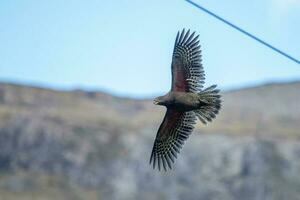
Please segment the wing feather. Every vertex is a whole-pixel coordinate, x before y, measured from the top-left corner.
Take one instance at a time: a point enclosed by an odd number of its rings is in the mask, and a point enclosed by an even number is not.
[[[195,112],[180,112],[172,109],[168,109],[166,113],[163,121],[159,128],[154,144],[151,155],[150,160],[150,164],[152,164],[153,168],[158,167],[159,171],[162,166],[166,172],[168,168],[172,170],[172,163],[174,163],[177,156],[180,152],[180,150],[184,144],[185,141],[189,136],[193,130],[196,119]]]
[[[173,53],[172,64],[172,86],[171,91],[190,92],[198,92],[203,86],[205,77],[203,68],[201,62],[201,52],[198,37],[199,39],[199,35],[195,36],[195,31],[191,35],[189,29],[185,34],[185,30],[183,29],[182,33],[178,32],[176,37],[175,42]]]

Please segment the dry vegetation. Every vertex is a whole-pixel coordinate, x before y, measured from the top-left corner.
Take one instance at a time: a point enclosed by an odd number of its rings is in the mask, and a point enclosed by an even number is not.
[[[300,194],[296,188],[300,188],[300,103],[300,82],[284,84],[273,84],[223,93],[223,108],[214,123],[204,126],[198,122],[196,132],[187,142],[179,158],[174,171],[161,174],[154,171],[148,165],[149,156],[156,132],[165,112],[163,108],[152,105],[152,100],[138,100],[115,97],[101,92],[69,91],[60,91],[1,83],[0,91],[0,200],[29,199],[152,199],[253,199],[257,200],[272,199],[285,199],[296,200]]]

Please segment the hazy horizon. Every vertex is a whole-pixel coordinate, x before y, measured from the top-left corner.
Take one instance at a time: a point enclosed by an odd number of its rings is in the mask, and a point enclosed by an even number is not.
[[[28,1],[0,1],[0,42],[2,47],[0,51],[0,80],[43,85],[60,89],[85,88],[94,88],[104,90],[114,94],[124,96],[141,97],[164,93],[170,89],[171,72],[170,65],[174,41],[177,31],[183,28],[189,28],[199,34],[202,47],[203,63],[206,75],[206,85],[217,84],[222,90],[244,87],[275,81],[300,79],[299,65],[281,56],[198,10],[182,0],[141,2],[137,1],[121,1],[117,3],[93,1],[83,3],[79,1],[51,1],[45,2],[30,0]],[[252,33],[293,56],[299,58],[300,28],[296,25],[300,17],[300,1],[271,0],[244,2],[229,0],[224,4],[220,4],[218,0],[206,1],[197,0],[196,2],[215,12],[226,19]]]
[[[42,89],[59,91],[66,92],[71,92],[79,90],[79,91],[90,92],[103,92],[107,94],[112,95],[116,97],[126,98],[139,99],[146,99],[153,98],[156,96],[161,95],[169,91],[169,90],[166,91],[161,93],[157,93],[145,95],[134,95],[118,93],[111,90],[99,87],[93,87],[75,86],[65,87],[57,86],[49,84],[33,82],[16,81],[10,80],[0,79],[0,83],[7,84],[17,85],[20,86],[38,88]],[[228,92],[258,87],[273,84],[290,84],[300,82],[300,79],[289,79],[285,80],[272,80],[263,82],[259,82],[251,84],[240,85],[235,87],[227,88],[220,88],[222,93],[223,92]]]

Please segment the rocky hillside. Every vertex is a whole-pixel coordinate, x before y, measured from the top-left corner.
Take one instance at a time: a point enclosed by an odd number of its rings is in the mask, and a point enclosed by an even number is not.
[[[178,159],[174,170],[167,172],[152,171],[148,163],[150,154],[156,132],[165,112],[164,108],[152,105],[152,100],[139,100],[120,98],[99,92],[73,91],[58,91],[4,83],[0,84],[0,200],[25,199],[176,199],[220,200],[245,199],[254,200],[277,199],[299,200],[300,194],[300,82],[284,84],[272,84],[251,88],[227,92],[223,94],[223,108],[215,122],[205,126],[198,122],[195,132],[186,143]]]

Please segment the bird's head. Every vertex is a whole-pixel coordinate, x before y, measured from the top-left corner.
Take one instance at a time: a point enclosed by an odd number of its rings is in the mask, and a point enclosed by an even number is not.
[[[163,96],[158,96],[160,97],[156,97],[153,101],[153,104],[158,105],[164,105],[164,100]]]
[[[163,96],[156,97],[153,102],[155,105],[159,105],[166,106],[170,105],[171,102],[172,104],[172,99],[169,93]]]

